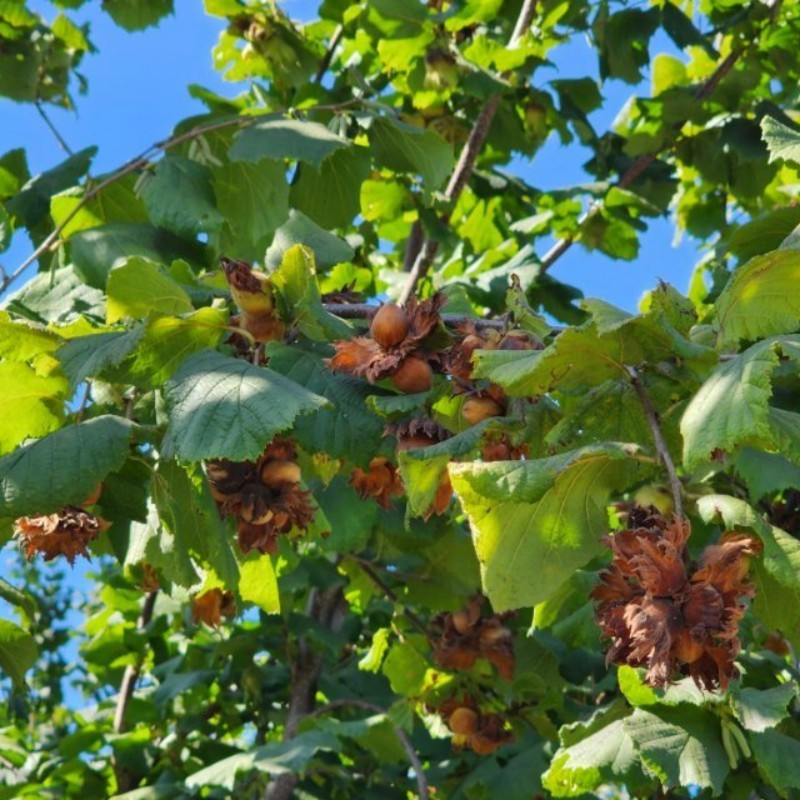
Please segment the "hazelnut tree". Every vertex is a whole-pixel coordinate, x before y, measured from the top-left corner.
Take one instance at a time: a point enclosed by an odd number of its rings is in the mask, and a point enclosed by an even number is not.
[[[92,173],[93,148],[31,177],[22,146],[0,156],[0,254],[15,234],[30,237],[31,255],[0,274],[0,530],[4,547],[0,651],[0,798],[400,798],[476,800],[560,797],[792,798],[800,793],[800,712],[797,689],[800,631],[800,242],[799,5],[787,0],[632,3],[625,0],[323,0],[313,23],[299,24],[275,1],[204,0],[221,27],[213,62],[233,86],[229,97],[193,86],[207,112],[178,122],[168,137],[108,174]],[[0,95],[38,106],[73,106],[90,32],[70,19],[75,0],[48,22],[23,0],[0,1]],[[650,221],[665,217],[703,253],[686,295],[662,281],[632,315],[559,280],[558,261],[573,246],[634,262]],[[527,183],[513,168],[553,138],[585,148],[592,182],[551,191]],[[103,11],[128,30],[152,26],[172,10],[172,0],[103,0]],[[600,77],[560,78],[547,69],[576,37],[589,38]],[[628,83],[634,93],[607,132],[592,124],[610,81]],[[69,575],[90,557],[86,592]]]

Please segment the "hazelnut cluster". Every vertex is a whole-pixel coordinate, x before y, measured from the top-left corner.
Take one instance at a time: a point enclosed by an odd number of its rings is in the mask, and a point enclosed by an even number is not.
[[[211,627],[218,627],[221,623],[223,617],[230,618],[236,615],[236,603],[232,592],[223,590],[219,588],[214,588],[195,597],[192,601],[192,618],[195,625],[201,622]]]
[[[382,305],[377,311],[370,325],[370,337],[358,337],[333,343],[337,353],[326,362],[330,369],[353,375],[366,377],[370,382],[389,377],[395,387],[403,393],[415,393],[427,391],[433,386],[433,371],[430,363],[438,363],[438,354],[428,341],[440,322],[439,312],[445,301],[444,295],[437,294],[421,302],[412,297],[404,308],[390,303]]]
[[[438,712],[453,733],[453,745],[458,748],[468,747],[479,755],[489,755],[505,744],[513,741],[514,737],[511,731],[506,729],[506,720],[499,714],[481,712],[472,698],[464,697],[460,699],[454,697],[446,701],[439,707]]]
[[[527,350],[540,349],[543,344],[526,332],[513,330],[504,334],[492,329],[479,329],[472,323],[461,324],[457,330],[460,339],[450,347],[445,358],[445,370],[453,377],[454,393],[466,395],[461,408],[461,416],[470,425],[475,425],[488,418],[502,416],[506,413],[508,401],[504,391],[494,384],[481,384],[474,379],[472,359],[476,350]]]
[[[290,532],[293,527],[307,529],[315,514],[310,501],[310,493],[300,485],[300,467],[295,463],[296,453],[294,444],[289,440],[277,436],[257,461],[233,462],[225,459],[207,462],[206,471],[212,495],[222,516],[232,516],[236,521],[239,546],[245,554],[255,549],[263,553],[274,553],[277,548],[277,536]]]
[[[611,640],[606,662],[647,668],[646,683],[662,688],[676,675],[690,675],[700,688],[724,690],[736,673],[734,661],[740,649],[738,625],[746,609],[745,601],[755,594],[754,586],[747,580],[750,557],[761,550],[761,542],[749,535],[726,532],[717,544],[705,548],[695,564],[688,561],[686,547],[690,532],[689,522],[677,519],[668,522],[654,509],[633,509],[628,518],[629,528],[605,537],[613,553],[612,564],[600,574],[600,582],[591,592],[596,604],[596,619],[604,634]]]
[[[480,656],[495,666],[502,678],[512,681],[515,665],[513,633],[504,625],[505,615],[482,616],[483,597],[478,595],[470,601],[467,607],[456,612],[438,615],[432,622],[434,655],[435,662],[444,669],[469,670]]]

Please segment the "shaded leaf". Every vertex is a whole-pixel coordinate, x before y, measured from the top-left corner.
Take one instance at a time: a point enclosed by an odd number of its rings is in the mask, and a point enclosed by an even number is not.
[[[297,416],[325,407],[329,402],[270,369],[256,367],[246,362],[206,349],[187,358],[167,385],[169,423],[162,448],[164,455],[175,455],[182,460],[195,461],[210,458],[224,458],[239,460],[257,457],[276,434],[290,427]]]

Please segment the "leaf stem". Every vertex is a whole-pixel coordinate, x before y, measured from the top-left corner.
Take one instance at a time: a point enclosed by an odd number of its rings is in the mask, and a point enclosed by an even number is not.
[[[669,478],[670,488],[674,503],[676,518],[683,520],[684,515],[681,492],[681,483],[676,471],[674,463],[661,431],[658,414],[655,408],[638,371],[635,367],[625,366],[625,370],[641,401],[651,432],[656,450],[664,464]]]
[[[428,783],[420,760],[407,735],[400,727],[392,723],[396,735],[405,749],[410,763],[414,771],[420,800],[429,800],[430,794]],[[309,716],[316,717],[340,708],[351,707],[363,709],[378,714],[387,715],[386,709],[374,704],[355,698],[345,698],[332,701],[314,710]]]

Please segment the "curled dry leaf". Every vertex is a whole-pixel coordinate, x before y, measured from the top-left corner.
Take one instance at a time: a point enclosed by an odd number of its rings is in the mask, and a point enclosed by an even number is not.
[[[719,543],[706,548],[696,564],[687,564],[686,547],[690,532],[689,523],[683,520],[667,521],[654,510],[633,509],[629,515],[629,528],[605,538],[613,553],[612,565],[602,572],[592,595],[597,604],[596,618],[603,632],[611,641],[606,662],[647,668],[646,680],[651,686],[664,687],[675,675],[690,675],[700,688],[724,690],[736,673],[734,661],[739,651],[738,625],[747,608],[744,601],[754,595],[754,588],[747,578],[750,557],[761,550],[760,541],[748,535],[730,532],[724,534]]]
[[[219,588],[214,588],[194,598],[192,602],[192,618],[195,624],[202,622],[211,627],[218,627],[221,623],[223,617],[229,618],[236,615],[236,605],[234,595],[229,591],[224,591]]]
[[[74,564],[75,559],[79,554],[89,558],[87,545],[109,527],[110,523],[78,507],[68,506],[53,514],[20,518],[15,521],[15,534],[30,561],[37,553],[41,553],[46,561],[52,560],[59,555],[64,555],[70,564]]]
[[[351,474],[350,483],[363,499],[373,498],[383,509],[390,509],[392,498],[403,495],[404,488],[399,474],[393,464],[383,457],[376,457],[371,460],[367,472],[357,467]]]

